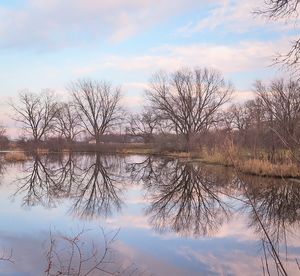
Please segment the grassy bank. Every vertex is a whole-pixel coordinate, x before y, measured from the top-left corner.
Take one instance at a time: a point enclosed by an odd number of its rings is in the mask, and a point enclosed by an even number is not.
[[[191,160],[206,163],[206,164],[219,165],[231,167],[235,167],[239,171],[246,174],[255,175],[264,177],[285,178],[300,178],[300,165],[293,162],[290,156],[288,156],[282,161],[277,163],[273,163],[268,160],[265,154],[261,153],[259,158],[252,157],[249,152],[230,148],[219,150],[210,151],[210,152],[204,150],[200,152],[184,152],[180,151],[176,152],[162,151],[158,151],[152,148],[124,148],[119,152],[125,154],[149,154],[162,156],[176,158],[181,158],[187,160]]]
[[[185,157],[192,160],[214,165],[219,165],[231,167],[235,167],[239,171],[243,173],[253,175],[265,177],[284,178],[300,178],[300,165],[294,162],[293,163],[291,158],[286,158],[286,160],[279,162],[273,163],[268,160],[262,155],[259,159],[252,156],[246,152],[241,153],[234,150],[230,150],[219,151],[217,150],[209,153],[203,150],[200,154],[196,152],[188,153],[177,152],[165,154],[177,158]]]
[[[292,162],[292,157],[285,153],[285,158],[281,158],[280,162],[270,162],[266,154],[262,152],[259,154],[259,158],[253,156],[245,150],[237,149],[231,146],[228,146],[221,149],[195,151],[188,152],[178,151],[165,151],[157,148],[153,145],[149,144],[136,144],[106,143],[108,144],[94,145],[76,145],[76,147],[70,148],[62,148],[54,150],[47,148],[38,148],[33,152],[36,154],[59,153],[80,152],[87,153],[99,152],[105,154],[121,154],[130,155],[134,154],[139,155],[155,155],[159,156],[184,159],[185,161],[190,160],[197,162],[201,162],[209,164],[226,166],[230,167],[234,167],[242,173],[266,177],[287,178],[300,178],[300,166],[294,162]],[[27,156],[24,152],[32,152],[31,150],[21,149],[7,153],[6,152],[5,159],[9,162],[15,162],[27,160]]]

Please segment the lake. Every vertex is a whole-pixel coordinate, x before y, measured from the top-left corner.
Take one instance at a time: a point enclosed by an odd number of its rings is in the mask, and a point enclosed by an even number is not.
[[[94,154],[61,154],[30,156],[27,162],[7,163],[1,154],[0,169],[0,275],[300,275],[300,237],[299,233],[300,211],[300,183],[295,180],[271,179],[237,174],[233,169],[165,158],[131,155],[125,156]]]

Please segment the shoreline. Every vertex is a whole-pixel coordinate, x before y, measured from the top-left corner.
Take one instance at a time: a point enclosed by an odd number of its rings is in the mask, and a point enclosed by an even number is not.
[[[209,165],[221,166],[231,168],[235,168],[240,172],[244,174],[268,178],[287,179],[291,179],[300,180],[300,167],[293,163],[288,164],[284,163],[280,164],[276,163],[273,164],[266,160],[255,159],[251,158],[243,159],[238,159],[233,162],[228,162],[228,160],[214,159],[213,155],[202,156],[194,152],[179,152],[159,151],[153,148],[147,147],[125,147],[106,151],[101,148],[97,150],[83,150],[75,149],[77,150],[66,149],[55,151],[44,149],[36,150],[36,154],[44,155],[51,154],[64,154],[71,153],[92,154],[96,153],[109,154],[132,155],[150,155],[165,158],[172,158],[181,160],[185,162],[197,162]],[[1,150],[0,153],[4,155],[4,159],[8,162],[20,162],[28,160],[27,154],[34,154],[34,151],[26,150],[19,148],[17,149],[5,150]]]

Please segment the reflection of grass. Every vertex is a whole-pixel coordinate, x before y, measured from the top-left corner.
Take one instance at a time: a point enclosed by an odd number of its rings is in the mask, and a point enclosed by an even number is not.
[[[13,152],[9,152],[5,154],[5,160],[8,162],[19,162],[26,161],[28,158],[23,151],[11,151]]]

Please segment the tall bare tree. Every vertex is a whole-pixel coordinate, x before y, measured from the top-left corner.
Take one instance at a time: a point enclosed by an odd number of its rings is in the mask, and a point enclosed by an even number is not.
[[[120,105],[121,96],[121,92],[120,88],[114,87],[109,83],[102,81],[98,81],[87,79],[85,80],[79,80],[71,84],[69,90],[71,91],[75,105],[79,113],[80,118],[86,130],[96,142],[97,144],[100,143],[101,136],[114,127],[119,124],[123,117],[123,111]]]
[[[40,141],[53,130],[54,124],[54,119],[58,112],[58,105],[55,99],[53,92],[49,90],[45,90],[38,94],[33,93],[26,91],[24,91],[19,94],[19,99],[18,103],[12,102],[10,104],[14,111],[15,112],[14,119],[21,124],[25,132],[36,142]]]
[[[255,86],[257,95],[261,100],[265,108],[269,115],[268,118],[269,122],[271,125],[272,130],[276,132],[280,137],[283,140],[284,144],[292,148],[298,144],[299,144],[298,136],[299,132],[300,114],[300,86],[299,82],[290,80],[286,81],[281,79],[272,81],[269,86],[265,85],[260,81],[257,82]]]
[[[59,109],[59,111],[56,118],[57,123],[55,126],[56,131],[63,137],[69,141],[70,142],[75,140],[78,135],[82,132],[83,132],[83,129],[81,125],[81,122],[79,113],[77,113],[76,109],[73,103],[63,103]]]
[[[157,73],[154,75],[147,91],[147,96],[153,109],[157,111],[162,119],[168,121],[173,131],[178,134],[184,135],[188,148],[193,135],[208,129],[215,123],[217,118],[216,114],[225,103],[229,101],[233,90],[231,84],[226,82],[220,73],[214,70],[205,68],[201,69],[185,69],[179,70],[173,73]]]

